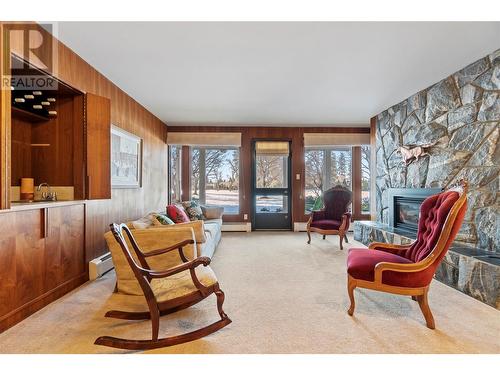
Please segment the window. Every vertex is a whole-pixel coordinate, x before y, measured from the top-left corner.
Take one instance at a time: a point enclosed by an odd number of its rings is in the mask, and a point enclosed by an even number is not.
[[[308,213],[313,209],[320,209],[322,204],[321,196],[324,191],[334,186],[339,185],[345,186],[352,190],[352,173],[351,166],[352,154],[351,147],[343,147],[320,148],[305,148],[305,212]]]
[[[362,145],[361,148],[361,214],[365,215],[370,214],[370,154],[371,150],[369,145]]]
[[[169,203],[181,202],[181,162],[182,146],[172,145],[169,148]]]
[[[225,214],[239,214],[239,149],[235,148],[191,147],[191,199],[199,201],[199,204],[223,206]]]

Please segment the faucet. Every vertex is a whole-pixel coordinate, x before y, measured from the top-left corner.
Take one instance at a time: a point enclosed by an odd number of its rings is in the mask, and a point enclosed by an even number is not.
[[[52,201],[56,201],[57,199],[57,197],[56,192],[53,192],[49,184],[45,182],[43,183],[42,183],[37,187],[37,191],[41,191],[42,187],[45,186],[47,187],[47,191],[41,193],[42,200]]]

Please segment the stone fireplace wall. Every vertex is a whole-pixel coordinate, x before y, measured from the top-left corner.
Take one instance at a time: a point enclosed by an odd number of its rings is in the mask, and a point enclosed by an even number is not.
[[[479,60],[384,111],[376,116],[376,206],[377,220],[388,225],[388,188],[414,188],[433,187],[446,188],[464,178],[469,181],[468,208],[465,220],[457,239],[479,248],[500,253],[499,183],[500,159],[499,133],[500,129],[500,49]],[[400,145],[410,148],[421,145],[429,146],[428,154],[406,167],[399,149]]]

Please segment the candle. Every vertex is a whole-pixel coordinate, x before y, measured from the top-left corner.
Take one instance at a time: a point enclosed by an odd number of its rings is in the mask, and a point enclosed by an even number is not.
[[[34,179],[32,178],[21,178],[20,196],[21,200],[33,200],[34,198]]]

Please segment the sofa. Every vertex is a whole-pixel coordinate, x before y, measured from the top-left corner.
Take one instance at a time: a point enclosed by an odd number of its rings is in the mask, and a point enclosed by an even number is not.
[[[218,218],[214,218],[170,225],[152,225],[145,229],[135,229],[132,222],[127,223],[141,250],[146,253],[171,246],[187,239],[193,239],[195,243],[184,247],[183,252],[189,260],[201,256],[212,258],[221,239],[222,219],[222,211]],[[116,291],[123,294],[144,295],[118,243],[110,231],[105,234],[105,239],[112,256],[117,279]],[[165,270],[181,263],[179,253],[175,251],[148,258],[148,263],[152,269]],[[128,243],[129,249],[133,253],[130,243]]]

